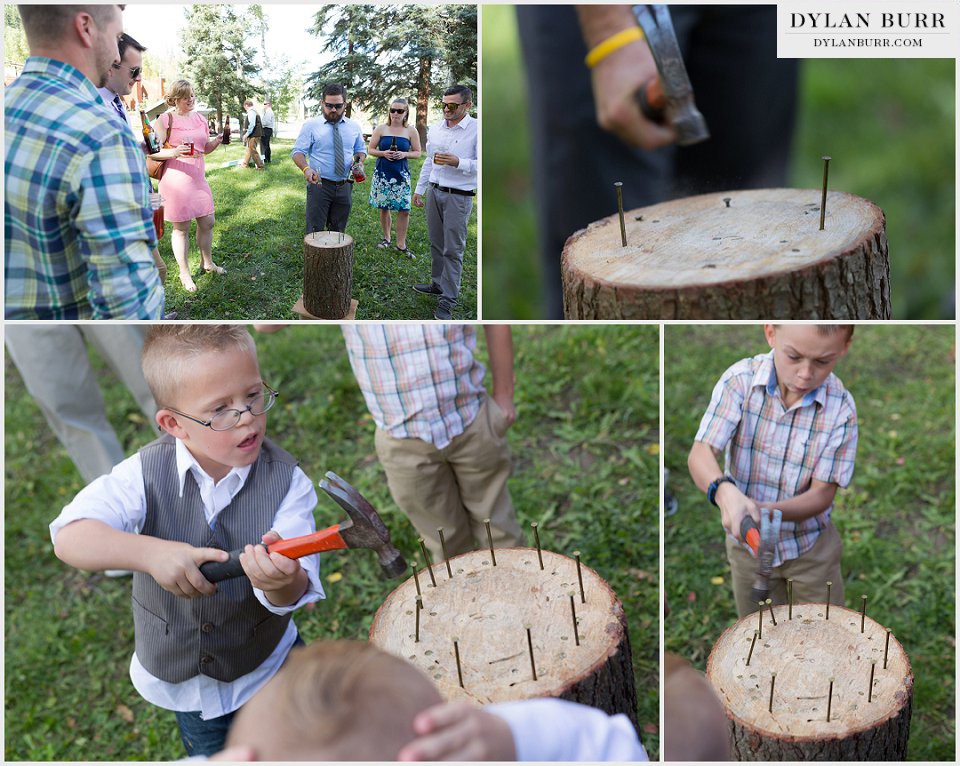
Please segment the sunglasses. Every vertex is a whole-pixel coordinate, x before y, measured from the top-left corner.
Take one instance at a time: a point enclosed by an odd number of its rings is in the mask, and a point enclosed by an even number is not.
[[[141,65],[136,67],[129,68],[129,71],[131,79],[136,79],[141,73],[142,69]],[[113,69],[118,71],[123,67],[119,64],[112,64]]]
[[[343,103],[336,104],[325,102],[322,105],[326,108],[332,110],[339,110],[344,108],[345,104]]]
[[[402,108],[400,109],[389,108],[391,109],[389,110],[391,114],[404,114],[407,110]]]
[[[450,102],[442,102],[440,107],[444,110],[455,110],[462,106],[462,103]]]

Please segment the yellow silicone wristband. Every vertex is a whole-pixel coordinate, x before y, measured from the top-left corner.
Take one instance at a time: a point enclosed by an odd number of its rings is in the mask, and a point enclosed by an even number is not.
[[[638,26],[633,26],[615,34],[597,45],[589,52],[585,58],[585,62],[588,68],[593,68],[601,61],[616,51],[632,42],[644,39],[644,35],[642,29]]]

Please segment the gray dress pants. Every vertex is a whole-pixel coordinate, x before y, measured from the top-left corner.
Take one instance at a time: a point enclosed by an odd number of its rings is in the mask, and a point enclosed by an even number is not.
[[[464,251],[466,246],[468,225],[473,203],[473,197],[446,192],[430,186],[425,204],[429,239],[431,244],[432,272],[432,281],[443,290],[437,304],[444,304],[452,309],[457,303],[460,290]]]
[[[692,147],[668,147],[652,151],[629,148],[597,125],[589,70],[584,63],[586,52],[574,6],[517,5],[517,17],[527,76],[527,100],[530,118],[532,179],[536,194],[539,241],[545,281],[546,318],[562,318],[562,293],[559,265],[563,244],[573,232],[617,211],[613,182],[622,180],[625,209],[685,196],[732,189],[784,186],[795,115],[798,61],[776,59],[776,6],[671,6],[671,14],[698,105],[708,124],[712,139]]]

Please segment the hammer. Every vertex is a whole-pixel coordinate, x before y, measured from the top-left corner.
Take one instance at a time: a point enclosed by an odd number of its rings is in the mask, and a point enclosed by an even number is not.
[[[333,472],[327,472],[319,485],[331,498],[347,512],[349,518],[337,524],[311,534],[277,541],[267,546],[268,553],[276,552],[293,559],[324,551],[359,548],[369,548],[376,551],[385,577],[396,578],[406,572],[407,566],[402,554],[390,542],[389,531],[371,504],[353,487]],[[239,559],[243,549],[231,551],[229,560],[225,562],[207,561],[199,567],[200,571],[209,582],[216,582],[244,575]]]
[[[779,537],[782,520],[782,511],[761,509],[761,524],[759,530],[752,518],[748,514],[742,521],[740,531],[742,539],[757,559],[757,566],[750,598],[753,604],[766,599],[769,595],[769,584],[776,547]]]
[[[633,12],[644,33],[659,73],[659,79],[653,80],[638,90],[636,96],[639,105],[645,116],[654,122],[668,124],[675,129],[678,145],[684,146],[699,143],[709,138],[709,131],[702,115],[694,103],[693,91],[682,58],[667,5],[633,5]]]

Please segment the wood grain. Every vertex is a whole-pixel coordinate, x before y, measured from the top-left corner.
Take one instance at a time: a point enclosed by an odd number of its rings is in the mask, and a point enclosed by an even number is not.
[[[346,318],[351,308],[353,252],[353,239],[349,235],[326,231],[307,234],[304,239],[304,283],[303,304],[306,311],[317,318],[336,320]]]

